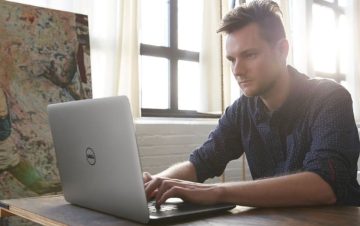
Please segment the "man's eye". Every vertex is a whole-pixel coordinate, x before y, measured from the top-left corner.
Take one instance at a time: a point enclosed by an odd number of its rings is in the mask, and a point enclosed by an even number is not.
[[[234,63],[235,61],[235,59],[231,58],[227,58],[229,62]]]
[[[257,53],[250,53],[245,56],[249,59],[255,58],[257,55]]]

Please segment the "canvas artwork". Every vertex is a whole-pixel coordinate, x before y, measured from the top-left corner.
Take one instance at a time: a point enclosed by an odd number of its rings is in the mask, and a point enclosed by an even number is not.
[[[4,199],[39,195],[61,191],[54,150],[48,120],[46,107],[49,103],[64,102],[92,97],[90,65],[90,52],[88,22],[87,16],[8,2],[0,1],[0,199]]]

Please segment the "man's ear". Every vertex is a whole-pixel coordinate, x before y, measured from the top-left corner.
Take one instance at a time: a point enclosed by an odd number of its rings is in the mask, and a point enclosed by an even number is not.
[[[281,39],[277,42],[276,47],[277,53],[279,54],[280,58],[286,62],[287,56],[288,56],[289,48],[289,44],[287,39]]]

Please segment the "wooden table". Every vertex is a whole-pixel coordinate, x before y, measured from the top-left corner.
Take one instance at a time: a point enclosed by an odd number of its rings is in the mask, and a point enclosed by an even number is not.
[[[331,226],[347,226],[360,226],[360,207],[336,206],[303,207],[291,208],[254,208],[239,206],[230,211],[208,216],[192,217],[185,220],[180,220],[155,224],[158,225],[191,225],[195,226],[206,225],[250,225],[254,226],[263,225],[270,226],[274,225],[305,226],[307,225],[312,226],[322,225]],[[0,216],[3,218],[8,216],[15,215],[26,218],[38,223],[51,226],[67,225],[88,226],[142,225],[136,223],[72,205],[66,202],[62,196],[45,196],[41,197],[6,200],[0,201],[4,204],[0,211]]]

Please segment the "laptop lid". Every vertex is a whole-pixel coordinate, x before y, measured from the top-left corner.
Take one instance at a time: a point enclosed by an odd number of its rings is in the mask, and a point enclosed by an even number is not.
[[[209,206],[197,205],[171,200],[167,202],[168,206],[174,207],[172,211],[162,212],[150,207],[150,212],[146,199],[139,156],[138,151],[133,120],[128,99],[124,96],[96,99],[91,99],[48,105],[49,119],[61,181],[63,188],[64,197],[68,202],[106,213],[144,223],[154,220],[159,220],[230,209],[236,205],[221,204]]]
[[[92,209],[144,223],[149,222],[149,213],[144,188],[140,163],[137,148],[134,126],[128,99],[123,96],[106,98],[82,100],[49,105],[48,109],[49,121],[51,129],[64,196],[68,202]]]

